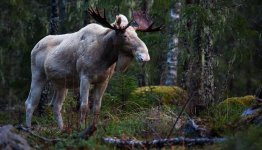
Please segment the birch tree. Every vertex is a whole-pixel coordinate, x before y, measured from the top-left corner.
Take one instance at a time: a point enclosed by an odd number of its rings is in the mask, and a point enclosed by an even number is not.
[[[167,48],[168,48],[165,65],[164,71],[161,77],[161,83],[164,85],[176,85],[177,83],[177,72],[178,56],[179,52],[178,43],[179,41],[177,36],[175,33],[175,25],[177,21],[178,21],[180,17],[179,13],[181,5],[181,4],[180,0],[174,1],[176,0],[171,0],[170,3],[169,19],[168,24],[168,30],[167,28],[168,34],[168,39]]]

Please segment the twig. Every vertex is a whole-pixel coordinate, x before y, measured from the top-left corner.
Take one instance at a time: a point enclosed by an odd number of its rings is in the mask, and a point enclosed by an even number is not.
[[[184,105],[182,109],[176,119],[175,122],[168,135],[167,138],[171,138],[170,137],[178,121],[185,109],[187,105],[191,99],[192,98],[188,98],[188,99]]]
[[[209,144],[218,143],[222,142],[226,140],[225,138],[186,138],[182,137],[172,138],[159,139],[150,141],[132,140],[122,140],[122,139],[107,137],[109,138],[102,138],[103,142],[115,145],[122,147],[126,146],[139,147],[145,147],[150,148],[157,147],[161,147],[175,145],[200,145]]]
[[[21,125],[20,124],[17,128],[18,130],[22,130],[29,133],[34,136],[46,142],[51,142],[55,143],[60,141],[64,141],[64,139],[57,138],[55,139],[50,139],[39,135],[35,133],[31,130],[30,129],[30,128],[25,127]]]

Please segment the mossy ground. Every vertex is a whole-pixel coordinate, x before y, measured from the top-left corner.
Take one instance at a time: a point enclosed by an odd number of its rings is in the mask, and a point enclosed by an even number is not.
[[[56,143],[47,143],[29,134],[19,130],[19,133],[24,136],[35,149],[118,149],[116,147],[103,143],[101,139],[103,137],[116,137],[124,139],[129,139],[150,140],[158,138],[165,138],[168,134],[181,108],[177,103],[175,104],[171,101],[176,100],[183,102],[186,97],[186,92],[177,87],[159,87],[155,86],[152,87],[137,88],[131,95],[129,100],[125,102],[121,101],[116,97],[109,94],[105,94],[97,130],[92,137],[87,140],[79,139],[78,136],[80,132],[86,127],[91,119],[91,115],[88,116],[85,126],[80,127],[78,123],[79,118],[79,114],[76,108],[76,102],[70,94],[65,101],[62,113],[63,115],[66,131],[61,133],[58,129],[56,124],[50,107],[47,107],[44,115],[40,116],[36,113],[33,118],[32,124],[34,128],[34,132],[40,135],[51,139],[54,138],[60,138],[64,140]],[[253,99],[252,95],[247,97],[228,99],[204,112],[198,119],[212,130],[214,130],[220,136],[234,135],[236,131],[232,130],[231,124],[237,119],[245,108],[253,102],[246,99]],[[0,111],[0,126],[6,124],[12,124],[14,125],[23,124],[25,119],[25,111],[22,104],[5,111]],[[179,149],[220,149],[227,148],[231,145],[235,146],[235,142],[230,141],[224,145],[219,144],[200,147],[192,147],[178,146],[172,148]],[[154,102],[150,101],[152,95],[156,95],[161,102],[158,104]],[[252,141],[235,136],[240,140],[247,140],[246,144],[243,147],[252,143]],[[253,139],[258,136],[256,134],[250,134],[250,138]],[[261,134],[261,128],[251,128],[252,131],[257,129]],[[182,136],[179,132],[171,136]],[[188,117],[185,113],[182,118],[186,118]],[[134,105],[127,105],[133,103],[137,103]],[[240,99],[244,99],[244,103]]]
[[[207,118],[209,121],[210,128],[212,128],[214,130],[220,131],[221,134],[226,134],[227,132],[231,132],[234,128],[235,123],[241,118],[241,115],[244,110],[251,106],[251,104],[255,102],[255,97],[251,95],[247,95],[249,96],[227,98],[223,101],[219,103],[209,107],[206,111],[202,112],[202,117]]]

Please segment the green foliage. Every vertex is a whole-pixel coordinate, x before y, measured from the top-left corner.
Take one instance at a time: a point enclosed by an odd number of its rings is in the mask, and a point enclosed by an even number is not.
[[[48,20],[46,14],[43,8],[40,8],[41,6],[46,4],[46,1],[31,1],[27,0],[23,1],[19,0],[14,0],[10,1],[0,1],[1,13],[1,17],[0,30],[1,34],[0,43],[0,88],[1,86],[0,95],[0,103],[7,103],[7,98],[9,101],[9,105],[11,102],[16,103],[18,99],[26,97],[27,91],[29,87],[28,83],[30,79],[30,52],[36,42],[42,37],[47,34],[47,25]]]
[[[212,39],[211,43],[213,47],[212,54],[214,58],[214,62],[215,83],[217,87],[216,95],[219,95],[219,100],[223,99],[229,95],[240,95],[253,93],[261,84],[261,77],[257,76],[257,74],[261,74],[261,70],[257,62],[261,57],[259,50],[259,41],[261,41],[260,29],[261,27],[261,18],[256,18],[262,14],[259,8],[262,3],[257,0],[248,1],[246,0],[240,0],[236,1],[232,0],[222,0],[217,2],[209,1],[202,1],[198,3],[183,5],[181,9],[180,19],[175,29],[178,34],[180,41],[180,50],[179,59],[180,63],[178,75],[182,78],[180,74],[184,72],[184,68],[187,63],[199,58],[200,53],[195,48],[195,44],[197,40],[196,35],[198,34],[201,40],[199,44],[200,47],[205,46],[206,37],[204,36],[206,32],[209,32]],[[231,87],[227,87],[230,83]]]
[[[129,98],[130,94],[137,86],[137,82],[134,76],[131,76],[127,74],[121,73],[115,73],[111,80],[110,79],[109,88],[108,90],[111,95],[117,97],[117,99],[124,103]]]

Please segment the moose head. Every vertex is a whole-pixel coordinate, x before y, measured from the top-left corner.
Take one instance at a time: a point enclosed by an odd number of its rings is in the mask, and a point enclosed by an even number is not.
[[[99,23],[103,26],[115,31],[114,34],[112,41],[113,45],[118,49],[118,59],[117,63],[116,70],[120,70],[122,71],[126,70],[127,67],[133,58],[134,58],[140,63],[146,62],[150,60],[150,55],[149,57],[148,49],[144,42],[139,38],[136,32],[136,31],[145,32],[154,32],[159,31],[164,27],[162,26],[158,26],[160,27],[153,28],[153,24],[144,13],[140,11],[134,11],[132,14],[133,19],[129,22],[125,15],[120,14],[116,16],[115,23],[111,24],[107,21],[104,9],[104,17],[102,17],[98,9],[89,8],[88,11],[91,16]]]

